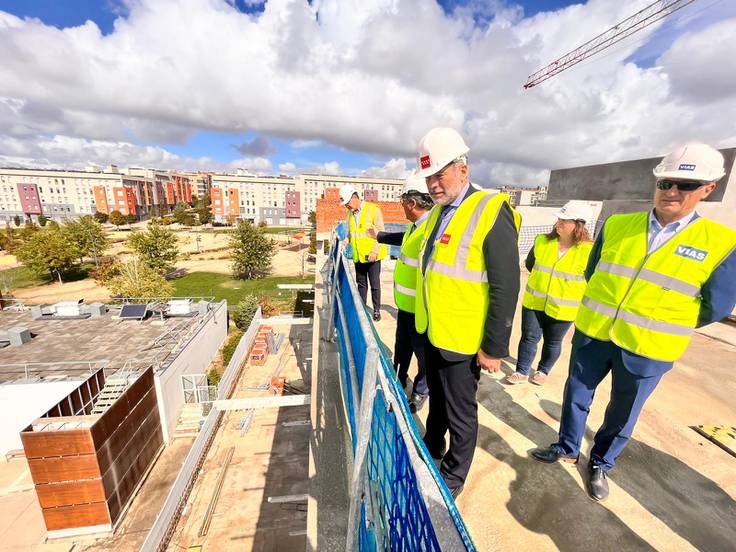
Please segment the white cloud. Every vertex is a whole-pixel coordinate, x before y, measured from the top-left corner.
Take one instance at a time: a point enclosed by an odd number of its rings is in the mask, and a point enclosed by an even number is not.
[[[279,169],[280,173],[287,174],[295,174],[297,171],[297,167],[294,163],[290,162],[287,162],[279,164]]]
[[[261,15],[243,14],[222,0],[135,0],[127,3],[127,16],[116,21],[114,32],[104,37],[93,23],[62,30],[0,12],[0,154],[4,163],[16,158],[39,164],[129,163],[223,167],[213,160],[180,157],[160,147],[134,145],[141,143],[184,143],[196,129],[238,133],[249,131],[290,140],[296,149],[327,143],[392,159],[384,166],[365,170],[397,174],[403,158],[411,165],[417,139],[432,126],[443,125],[461,128],[469,140],[472,177],[482,184],[539,183],[551,168],[655,155],[687,140],[698,139],[721,145],[734,137],[732,126],[723,122],[736,120],[736,86],[729,70],[736,31],[733,2],[712,6],[724,14],[721,21],[680,37],[660,58],[656,68],[643,69],[625,61],[656,28],[656,26],[528,92],[520,88],[527,75],[651,2],[647,0],[624,2],[595,0],[525,19],[515,2],[467,0],[448,14],[427,0],[314,0],[270,0]],[[247,158],[234,161],[251,171],[273,170],[266,153],[246,145]],[[335,161],[311,169],[327,172],[341,169]],[[299,162],[278,166],[283,173],[296,169]]]
[[[378,167],[370,167],[360,172],[362,176],[377,178],[406,178],[413,168],[414,161],[412,160],[408,162],[403,158],[392,158],[382,166]]]

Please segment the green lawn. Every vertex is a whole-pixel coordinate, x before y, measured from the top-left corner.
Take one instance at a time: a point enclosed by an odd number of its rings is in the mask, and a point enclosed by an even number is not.
[[[314,277],[301,278],[297,277],[277,276],[254,280],[240,280],[225,274],[206,272],[193,272],[171,282],[175,285],[175,296],[214,296],[217,301],[227,299],[229,308],[235,306],[241,298],[248,294],[254,294],[260,297],[267,296],[273,301],[280,304],[284,304],[283,310],[287,310],[286,303],[293,305],[293,298],[295,292],[288,290],[279,290],[276,285],[288,283],[314,283]]]
[[[9,290],[37,286],[57,282],[48,275],[38,275],[25,266],[21,266],[1,271],[0,272],[0,287],[4,290]],[[69,282],[81,280],[87,278],[89,271],[95,268],[95,264],[86,262],[76,266],[65,275],[61,276],[64,282]]]
[[[23,265],[18,267],[12,268],[6,270],[0,271],[0,288],[5,289],[15,289],[41,285],[49,283],[51,280],[49,276],[39,276]]]

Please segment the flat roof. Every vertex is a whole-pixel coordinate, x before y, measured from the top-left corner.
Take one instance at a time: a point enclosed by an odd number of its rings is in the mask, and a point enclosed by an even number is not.
[[[129,362],[131,369],[143,369],[157,360],[162,361],[171,354],[178,342],[202,321],[202,316],[164,318],[154,315],[143,321],[118,319],[118,309],[113,309],[100,318],[41,320],[33,320],[30,311],[14,312],[0,310],[0,331],[19,326],[28,328],[34,337],[31,341],[20,346],[4,347],[0,356],[0,384],[26,379],[26,363],[30,379],[46,379],[52,381],[68,377],[82,377],[99,368],[103,359],[109,361],[108,370],[117,370]]]

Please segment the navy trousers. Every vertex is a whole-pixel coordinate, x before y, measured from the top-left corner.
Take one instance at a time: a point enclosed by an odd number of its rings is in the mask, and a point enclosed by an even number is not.
[[[561,353],[563,339],[573,322],[558,320],[549,316],[543,311],[532,310],[522,306],[522,333],[518,349],[516,371],[527,376],[530,372],[533,360],[536,354],[539,340],[543,338],[542,352],[538,370],[548,375]]]
[[[429,388],[429,410],[426,422],[425,444],[433,458],[442,458],[440,472],[449,489],[452,490],[463,485],[471,466],[478,434],[478,420],[476,395],[480,374],[475,355],[455,361],[446,360],[439,349],[431,344],[425,334],[420,334],[424,337],[427,377]],[[444,435],[449,432],[449,447],[443,457],[446,442]]]
[[[626,358],[622,349],[612,342],[605,342],[590,338],[576,330],[574,337],[568,378],[565,387],[559,435],[557,446],[563,454],[574,456],[579,454],[590,408],[597,387],[610,371],[612,375],[612,389],[603,424],[595,435],[589,462],[607,471],[614,467],[616,459],[628,443],[644,403],[654,390],[661,379],[662,373],[649,376],[634,375],[626,366]]]
[[[370,280],[371,297],[372,301],[373,313],[379,313],[381,305],[381,284],[380,279],[381,265],[381,261],[373,262],[355,262],[356,280],[359,293],[363,302],[367,306],[367,299],[368,283]]]
[[[397,372],[398,378],[405,388],[412,355],[416,355],[418,367],[417,375],[414,380],[412,393],[421,396],[427,396],[429,392],[426,379],[424,344],[424,338],[418,334],[415,328],[415,314],[398,309],[397,315],[394,354],[394,367]]]

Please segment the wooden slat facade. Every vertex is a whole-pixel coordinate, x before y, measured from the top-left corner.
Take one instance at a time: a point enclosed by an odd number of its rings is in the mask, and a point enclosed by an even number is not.
[[[114,525],[163,445],[163,440],[152,368],[148,368],[103,414],[90,419],[92,427],[82,429],[34,432],[32,426],[20,434],[48,531],[82,527]],[[78,409],[89,396],[85,382],[67,398],[62,400],[39,421],[58,421],[55,411],[64,413],[73,408]],[[104,382],[104,375],[94,374],[89,388],[93,395],[100,391],[97,386]]]

